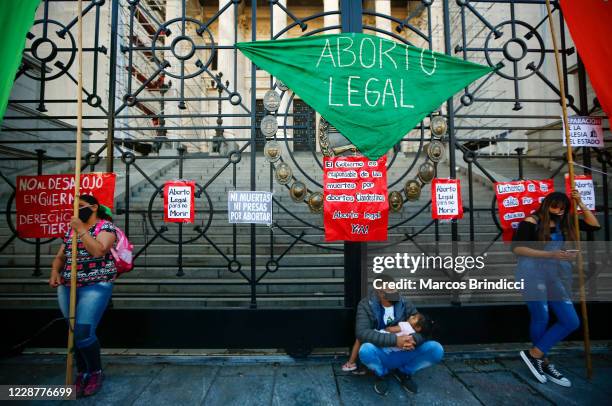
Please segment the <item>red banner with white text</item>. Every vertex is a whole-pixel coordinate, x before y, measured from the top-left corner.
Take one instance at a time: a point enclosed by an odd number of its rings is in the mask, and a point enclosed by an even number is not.
[[[324,157],[324,224],[326,241],[387,241],[388,209],[386,155],[373,162],[364,156]]]
[[[544,197],[555,190],[552,178],[546,180],[522,180],[506,182],[496,182],[494,186],[499,213],[499,218],[503,233],[502,236],[504,241],[511,241],[514,233],[520,222],[533,213],[539,206]]]
[[[15,198],[17,215],[16,216],[16,226],[18,235],[23,238],[46,238],[63,237],[68,230],[70,220],[73,214],[74,189],[75,183],[74,174],[60,174],[52,175],[18,176],[16,180],[16,191]],[[115,173],[89,173],[81,175],[80,195],[93,195],[99,202],[112,210],[114,203],[114,197],[116,177]]]

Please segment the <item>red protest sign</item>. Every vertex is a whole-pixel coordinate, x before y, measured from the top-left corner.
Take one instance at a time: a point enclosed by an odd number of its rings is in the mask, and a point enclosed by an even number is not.
[[[460,183],[459,179],[439,179],[437,178],[432,181],[431,187],[432,203],[432,219],[459,219],[463,217],[463,208],[462,203]]]
[[[371,161],[367,158],[362,156],[346,157],[324,157],[324,215],[325,241],[332,241],[340,240],[349,241],[387,241],[388,212],[386,161],[386,155],[375,161]]]
[[[593,180],[591,175],[575,175],[574,178],[575,183],[575,187],[578,191],[583,202],[590,211],[596,211],[595,192]],[[565,174],[565,185],[566,193],[573,205],[573,201],[571,198],[571,188],[569,176],[568,174]],[[583,210],[578,207],[578,211],[580,214]]]
[[[554,187],[552,179],[545,180],[523,180],[507,182],[497,182],[494,184],[499,214],[500,223],[503,233],[502,237],[504,241],[511,241],[514,233],[520,222],[533,213],[539,206],[544,197],[553,191]]]
[[[169,181],[164,184],[164,222],[185,223],[193,223],[195,215],[195,181],[186,181],[178,180],[176,181]]]
[[[63,237],[68,230],[70,219],[73,214],[74,188],[75,184],[74,174],[58,174],[53,175],[18,176],[16,180],[16,191],[15,198],[17,215],[16,220],[17,234],[23,238],[46,238]],[[114,173],[89,173],[81,175],[80,194],[85,195],[93,195],[102,204],[112,209],[114,204],[114,196],[116,176]]]

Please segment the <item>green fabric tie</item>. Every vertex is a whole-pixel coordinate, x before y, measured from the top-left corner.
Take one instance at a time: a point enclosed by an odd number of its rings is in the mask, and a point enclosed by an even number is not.
[[[475,80],[493,71],[493,68],[372,35],[357,33],[346,33],[303,37],[288,39],[236,43],[237,48],[257,65],[279,79],[341,132],[368,158],[375,160],[386,153],[424,118],[457,92]]]
[[[99,208],[107,215],[112,218],[113,216],[113,214],[110,208],[104,205],[100,204],[99,203]]]

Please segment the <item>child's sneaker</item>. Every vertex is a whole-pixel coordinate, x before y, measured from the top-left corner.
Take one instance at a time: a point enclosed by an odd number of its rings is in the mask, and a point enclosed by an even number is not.
[[[95,394],[101,390],[102,386],[103,378],[103,374],[101,370],[89,374],[86,384],[83,391],[83,396],[91,396]]]
[[[349,372],[357,370],[357,364],[352,362],[346,362],[341,368],[343,372]]]

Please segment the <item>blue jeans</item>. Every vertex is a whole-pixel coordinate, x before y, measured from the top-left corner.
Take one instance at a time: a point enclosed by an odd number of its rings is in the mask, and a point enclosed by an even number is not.
[[[360,361],[378,376],[383,376],[393,369],[397,369],[406,374],[411,375],[420,370],[438,363],[442,360],[444,352],[443,348],[440,343],[431,340],[423,343],[413,350],[407,351],[406,350],[394,351],[390,348],[380,348],[370,343],[363,343],[359,351],[359,355]]]
[[[113,282],[100,282],[95,284],[77,288],[76,315],[74,334],[75,344],[77,348],[85,348],[97,342],[97,338],[95,334],[96,329],[106,308],[112,293],[113,286]],[[70,287],[61,285],[57,289],[58,302],[61,312],[67,320],[69,315]]]
[[[561,301],[545,301],[528,301],[527,304],[531,317],[530,326],[530,334],[533,345],[546,354],[555,344],[563,339],[579,327],[580,323],[577,315],[571,300]],[[548,329],[549,317],[549,307],[553,311],[558,321]]]

